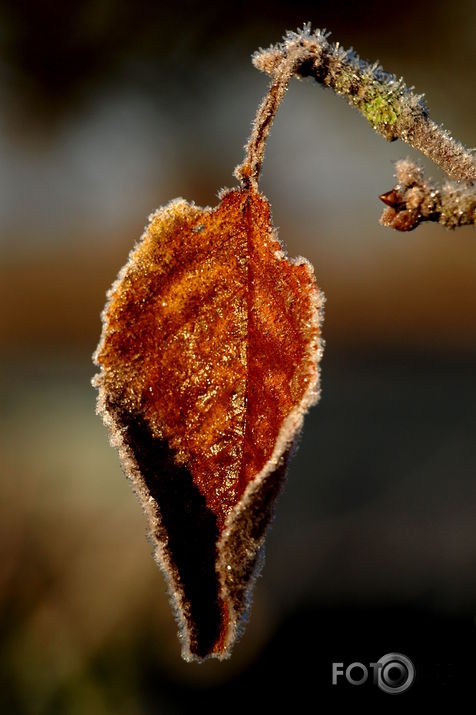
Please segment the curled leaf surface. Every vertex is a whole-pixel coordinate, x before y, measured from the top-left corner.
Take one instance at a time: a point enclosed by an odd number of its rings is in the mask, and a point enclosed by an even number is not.
[[[110,291],[103,317],[103,333],[94,359],[100,370],[93,382],[99,390],[98,407],[146,513],[157,559],[166,575],[181,634],[184,658],[227,657],[248,610],[251,588],[262,560],[264,536],[284,477],[289,452],[302,425],[304,413],[319,398],[318,364],[322,349],[320,327],[323,298],[316,284],[312,266],[303,258],[288,260],[272,226],[269,203],[253,186],[224,192],[217,208],[203,209],[179,199],[152,214],[148,227]]]

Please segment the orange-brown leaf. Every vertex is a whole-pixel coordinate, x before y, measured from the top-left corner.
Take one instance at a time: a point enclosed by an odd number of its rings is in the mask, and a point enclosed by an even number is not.
[[[227,191],[216,209],[202,209],[179,199],[153,214],[147,229],[112,288],[103,317],[103,334],[94,359],[101,369],[94,382],[99,389],[98,408],[110,430],[112,441],[119,448],[123,464],[146,511],[156,555],[166,575],[181,631],[184,658],[226,657],[247,611],[251,586],[259,566],[265,531],[285,472],[288,453],[302,424],[304,412],[318,398],[318,362],[321,351],[320,326],[321,295],[317,288],[312,267],[305,259],[287,260],[272,226],[268,201],[255,189],[250,188]]]

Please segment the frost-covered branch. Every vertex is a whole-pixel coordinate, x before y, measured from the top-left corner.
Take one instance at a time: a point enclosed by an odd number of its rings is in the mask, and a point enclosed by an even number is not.
[[[358,109],[371,124],[376,131],[389,141],[400,139],[417,149],[445,171],[449,178],[461,183],[448,183],[440,188],[425,182],[421,170],[410,162],[400,162],[397,168],[399,184],[392,191],[380,196],[388,206],[381,219],[382,223],[401,230],[410,230],[424,220],[436,221],[449,228],[475,224],[476,180],[476,158],[472,151],[466,148],[441,126],[431,120],[422,95],[417,95],[399,79],[387,73],[377,64],[372,65],[362,60],[352,50],[345,50],[337,43],[328,43],[329,34],[320,30],[312,31],[308,23],[302,30],[287,33],[282,42],[267,49],[260,49],[253,56],[253,65],[273,77],[270,88],[258,110],[243,164],[236,168],[235,175],[245,184],[257,184],[263,158],[266,140],[274,117],[292,76],[300,78],[311,77],[321,84],[346,97],[350,105]],[[401,178],[405,172],[402,167],[408,167],[406,179]],[[411,174],[415,180],[410,181]]]
[[[422,153],[443,169],[453,180],[471,182],[476,181],[476,159],[473,153],[456,140],[443,128],[430,119],[422,95],[417,95],[404,84],[403,80],[385,72],[376,64],[371,65],[358,57],[353,50],[344,50],[338,42],[332,44],[328,42],[328,33],[318,30],[312,32],[308,24],[301,31],[287,33],[283,42],[265,50],[261,49],[253,55],[253,64],[259,69],[273,76],[277,73],[282,61],[289,56],[301,55],[302,61],[297,63],[295,75],[302,77],[312,77],[321,84],[332,89],[338,94],[345,96],[350,104],[360,110],[376,131],[390,141],[401,139]]]

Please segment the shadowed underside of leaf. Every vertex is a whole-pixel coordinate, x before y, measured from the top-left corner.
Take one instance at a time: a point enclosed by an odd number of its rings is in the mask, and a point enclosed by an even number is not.
[[[112,288],[103,316],[103,335],[94,359],[101,369],[93,383],[99,388],[98,407],[147,515],[156,555],[165,573],[181,631],[184,658],[227,657],[247,612],[251,587],[261,561],[265,531],[285,473],[287,457],[302,424],[304,412],[318,398],[318,361],[321,353],[320,310],[322,303],[311,265],[303,258],[288,261],[272,228],[268,201],[254,188],[227,191],[216,209],[201,209],[180,199],[157,211]]]

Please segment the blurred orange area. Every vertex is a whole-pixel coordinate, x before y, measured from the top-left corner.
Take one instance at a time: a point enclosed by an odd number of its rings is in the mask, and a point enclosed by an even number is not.
[[[355,660],[364,657],[347,636],[365,639],[376,659],[399,643],[425,659],[443,643],[453,652],[474,652],[476,533],[475,465],[476,239],[470,227],[452,233],[432,224],[398,236],[379,225],[379,194],[393,187],[393,161],[413,153],[400,142],[388,144],[339,98],[308,81],[292,82],[272,130],[260,183],[289,254],[309,257],[326,300],[323,334],[327,345],[322,365],[323,398],[309,417],[268,544],[268,560],[256,591],[249,627],[230,661],[196,666],[183,663],[163,580],[150,555],[143,518],[95,411],[91,357],[98,339],[105,294],[154,209],[177,196],[215,206],[219,188],[235,184],[232,174],[268,80],[252,67],[249,54],[308,20],[331,31],[334,38],[424,91],[431,115],[468,146],[475,145],[475,4],[467,0],[454,4],[416,0],[402,10],[375,2],[240,3],[240,7],[198,3],[109,2],[35,3],[27,1],[0,7],[0,344],[2,365],[0,415],[0,712],[39,715],[52,713],[135,715],[187,712],[206,703],[209,712],[228,702],[230,713],[243,709],[252,692],[262,707],[277,708],[302,689],[325,686],[336,643]],[[443,178],[424,161],[426,175]]]

